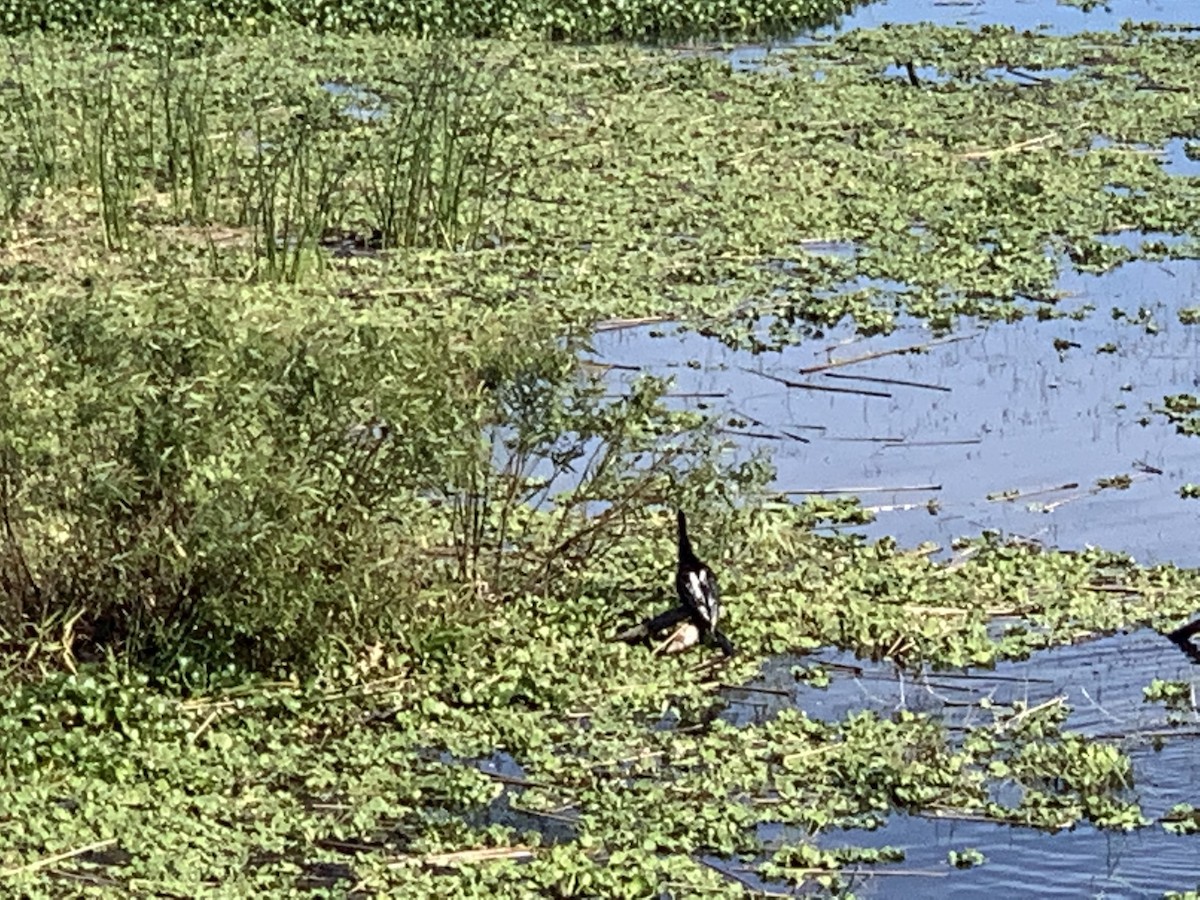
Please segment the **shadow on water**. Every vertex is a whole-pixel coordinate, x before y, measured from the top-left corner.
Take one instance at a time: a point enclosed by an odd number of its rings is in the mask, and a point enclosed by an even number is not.
[[[1161,634],[1143,630],[1043,652],[1025,661],[1001,664],[993,671],[960,670],[901,674],[889,664],[865,662],[837,653],[775,659],[751,688],[766,688],[774,693],[736,692],[726,718],[738,724],[760,721],[787,707],[799,706],[812,718],[834,721],[866,708],[886,717],[900,711],[922,712],[942,719],[953,734],[992,721],[983,703],[1007,705],[1019,701],[1033,707],[1062,697],[1072,710],[1064,728],[1115,743],[1130,755],[1135,772],[1131,795],[1148,819],[1159,819],[1178,803],[1200,804],[1200,716],[1194,710],[1169,718],[1165,707],[1144,701],[1143,689],[1156,678],[1200,684],[1200,669]],[[1156,822],[1133,832],[1103,831],[1087,825],[1055,833],[985,822],[894,814],[882,828],[826,833],[817,840],[822,846],[896,847],[906,854],[894,876],[884,867],[855,888],[867,896],[960,897],[1008,896],[1013,897],[1145,896],[1192,887],[1200,880],[1200,835],[1172,836]],[[794,667],[824,666],[831,679],[826,688],[795,681]],[[960,870],[949,865],[948,853],[970,849],[981,851],[987,864]],[[798,837],[777,826],[764,825],[764,837]]]
[[[939,342],[923,323],[909,320],[888,337],[859,338],[849,324],[774,354],[750,355],[687,331],[657,338],[649,328],[599,333],[593,342],[597,360],[675,379],[680,403],[719,412],[740,452],[768,451],[777,470],[775,487],[800,499],[806,494],[855,494],[878,515],[863,531],[869,537],[893,536],[905,546],[933,540],[945,547],[957,536],[991,529],[1073,549],[1093,544],[1128,553],[1140,561],[1200,565],[1200,545],[1193,532],[1200,505],[1179,496],[1180,486],[1200,479],[1200,441],[1180,436],[1166,419],[1153,413],[1167,394],[1197,393],[1200,327],[1180,322],[1180,311],[1200,303],[1200,262],[1193,260],[1136,260],[1100,276],[1069,271],[1060,278],[1061,308],[1096,307],[1085,319],[1025,320],[1012,324],[964,325],[950,341]],[[805,373],[807,369],[862,356],[864,361]],[[1128,488],[1099,486],[1113,476],[1129,476]],[[819,390],[788,388],[779,378],[826,388]],[[907,347],[928,347],[925,353],[877,355]],[[1149,236],[1114,237],[1119,244]]]

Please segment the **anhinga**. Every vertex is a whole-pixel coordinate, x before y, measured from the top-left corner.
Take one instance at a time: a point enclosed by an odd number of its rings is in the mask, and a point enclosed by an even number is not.
[[[678,530],[678,557],[675,582],[679,605],[617,635],[616,640],[636,642],[660,635],[670,628],[677,629],[660,645],[659,650],[668,654],[682,652],[711,635],[726,656],[732,656],[735,651],[730,641],[718,628],[721,612],[718,586],[714,574],[696,555],[688,538],[685,514],[680,510],[677,514]]]
[[[701,639],[710,634],[726,656],[732,656],[735,650],[727,637],[718,628],[721,610],[718,585],[714,573],[696,555],[691,545],[687,531],[686,516],[682,510],[677,510],[678,543],[678,558],[675,582],[677,594],[682,606],[688,610],[689,616],[700,632]]]

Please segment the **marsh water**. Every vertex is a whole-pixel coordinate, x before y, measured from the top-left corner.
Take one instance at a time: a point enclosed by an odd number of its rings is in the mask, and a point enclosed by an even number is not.
[[[639,373],[673,377],[679,404],[717,411],[738,454],[768,451],[776,467],[776,487],[799,500],[808,494],[858,496],[877,516],[862,532],[870,538],[893,535],[902,546],[934,542],[945,552],[955,537],[993,530],[1063,549],[1095,545],[1130,554],[1140,562],[1200,566],[1200,501],[1181,498],[1180,487],[1200,479],[1200,438],[1183,436],[1156,410],[1168,394],[1196,393],[1200,382],[1200,326],[1181,324],[1180,311],[1200,305],[1200,261],[1140,259],[1096,276],[1061,266],[1059,311],[1095,309],[1082,317],[995,323],[960,321],[949,335],[934,334],[923,322],[904,319],[891,335],[861,338],[851,324],[824,331],[778,353],[750,355],[670,324],[615,329],[595,335],[595,361],[615,365],[614,381]],[[1118,744],[1134,761],[1133,797],[1152,821],[1180,802],[1200,806],[1200,723],[1194,710],[1169,724],[1163,706],[1144,703],[1143,688],[1156,678],[1200,684],[1200,668],[1161,635],[1143,630],[1049,651],[993,671],[910,674],[829,653],[771,661],[753,691],[733,692],[727,716],[734,722],[754,721],[792,705],[815,717],[836,719],[858,710],[917,710],[940,717],[954,730],[982,720],[981,701],[1042,703],[1062,696],[1072,710],[1068,728]],[[824,834],[823,845],[890,846],[905,849],[904,863],[863,872],[854,889],[870,897],[1143,897],[1200,887],[1200,835],[1174,836],[1155,823],[1128,833],[1081,826],[1054,834],[994,823],[895,814],[879,830]],[[841,21],[840,30],[914,21],[976,27],[998,24],[1062,34],[1118,28],[1126,19],[1169,23],[1189,35],[1200,8],[1164,0],[1114,0],[1085,12],[1076,6],[1025,0],[890,0],[865,6]],[[1155,150],[1168,174],[1200,174],[1177,140]],[[832,683],[824,689],[797,684],[792,669],[815,660],[831,663]],[[986,863],[960,871],[947,864],[950,850],[982,851]],[[1174,241],[1173,236],[1126,233],[1103,237],[1137,251],[1144,241]],[[732,53],[733,66],[754,66],[764,48],[747,46]],[[828,245],[811,251],[852,255],[851,245]],[[888,353],[918,346],[922,353]]]
[[[768,452],[777,470],[775,487],[795,495],[856,495],[877,513],[874,523],[860,530],[872,538],[891,535],[906,546],[934,540],[945,549],[955,537],[991,529],[1066,549],[1095,545],[1129,553],[1142,563],[1200,564],[1200,545],[1195,528],[1200,502],[1179,497],[1179,488],[1200,476],[1200,440],[1177,435],[1175,426],[1153,411],[1167,394],[1194,393],[1200,380],[1200,327],[1180,324],[1179,310],[1200,303],[1200,261],[1136,261],[1100,276],[1064,273],[1059,288],[1069,296],[1059,307],[1093,304],[1097,310],[1085,318],[989,324],[966,322],[941,339],[920,322],[908,321],[888,337],[858,338],[849,324],[776,353],[750,355],[685,330],[653,338],[663,327],[601,333],[594,342],[598,360],[674,379],[680,404],[706,404],[732,422],[727,435],[743,453]],[[803,375],[805,368],[910,347],[928,347],[924,352],[888,355]],[[1097,486],[1099,481],[1124,475],[1130,480],[1127,488]],[[779,378],[815,386],[813,390],[788,387]]]
[[[1194,4],[1177,0],[1110,0],[1090,4],[1044,0],[882,0],[858,8],[839,23],[838,29],[869,28],[893,24],[930,23],[941,25],[958,25],[977,28],[994,24],[1055,34],[1075,34],[1087,31],[1115,30],[1128,21],[1150,21],[1187,28],[1200,23]]]
[[[1149,820],[1164,816],[1175,804],[1200,802],[1200,718],[1194,710],[1172,719],[1162,705],[1144,702],[1143,688],[1155,678],[1195,682],[1200,671],[1179,649],[1154,631],[1139,631],[1043,652],[1026,661],[1003,664],[993,670],[903,674],[889,664],[873,664],[835,653],[775,660],[751,688],[772,690],[736,692],[726,717],[735,722],[759,721],[786,705],[799,705],[810,717],[833,721],[864,708],[886,716],[903,710],[941,717],[953,734],[991,721],[983,702],[1005,705],[1019,701],[1030,707],[1062,701],[1072,710],[1065,727],[1088,736],[1116,743],[1131,757],[1135,775],[1129,793]],[[862,871],[860,891],[881,896],[1029,897],[1158,896],[1169,890],[1194,886],[1199,876],[1200,836],[1174,836],[1155,824],[1131,832],[1104,831],[1086,825],[1053,833],[989,822],[894,814],[884,827],[871,831],[829,832],[819,839],[823,846],[899,847],[905,853],[904,863]],[[796,682],[791,670],[797,665],[823,665],[830,676],[830,685],[823,689]],[[981,850],[987,863],[960,871],[947,865],[949,852]]]

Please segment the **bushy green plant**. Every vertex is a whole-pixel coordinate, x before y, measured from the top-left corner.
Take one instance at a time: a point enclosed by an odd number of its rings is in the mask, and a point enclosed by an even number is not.
[[[390,465],[418,478],[431,441],[447,439],[443,426],[427,409],[442,394],[453,409],[452,372],[429,333],[310,298],[285,299],[217,291],[201,299],[176,286],[161,290],[45,300],[35,309],[6,310],[9,328],[21,317],[24,354],[5,353],[4,372],[10,397],[3,437],[10,560],[25,579],[24,601],[7,624],[11,627],[66,609],[85,611],[81,625],[93,644],[123,646],[135,655],[183,652],[184,645],[203,640],[222,653],[257,661],[300,649],[320,631],[353,614],[380,538],[363,524],[392,495],[376,481]],[[347,430],[372,403],[407,435],[405,441],[367,450],[346,439]]]
[[[0,573],[9,599],[1,626],[20,641],[44,640],[46,622],[70,636],[62,652],[115,648],[158,669],[190,665],[304,666],[336,643],[354,653],[384,636],[422,655],[431,635],[468,624],[507,597],[569,595],[571,572],[593,563],[624,534],[623,522],[649,504],[678,496],[679,460],[697,453],[698,417],[667,412],[661,382],[641,382],[624,398],[606,397],[600,383],[576,375],[573,355],[544,324],[522,316],[451,303],[438,317],[407,307],[362,308],[319,294],[207,287],[202,297],[183,282],[159,287],[92,292],[88,297],[31,295],[0,312],[0,374],[8,399],[0,419],[4,534]]]

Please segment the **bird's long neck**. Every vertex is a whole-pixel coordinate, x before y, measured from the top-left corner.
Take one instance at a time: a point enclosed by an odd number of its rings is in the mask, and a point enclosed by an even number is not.
[[[700,563],[692,548],[687,531],[686,518],[682,510],[677,511],[678,533],[678,547],[679,561],[681,564],[690,563],[697,564]]]

